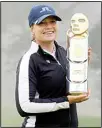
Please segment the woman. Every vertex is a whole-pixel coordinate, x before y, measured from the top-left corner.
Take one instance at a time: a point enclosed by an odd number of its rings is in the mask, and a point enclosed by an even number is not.
[[[18,65],[17,71],[17,75],[16,96],[16,104],[19,114],[23,117],[25,117],[22,127],[33,127],[37,128],[42,127],[48,127],[46,128],[53,127],[51,128],[58,127],[78,127],[78,123],[76,107],[76,103],[82,102],[89,99],[90,92],[77,96],[73,96],[69,95],[66,91],[66,62],[67,64],[66,55],[66,51],[60,46],[58,44],[55,40],[56,40],[57,30],[57,21],[61,21],[61,18],[56,15],[54,10],[52,7],[45,5],[37,5],[39,6],[34,6],[31,10],[28,17],[29,23],[30,28],[31,26],[31,32],[33,36],[33,39],[32,44],[30,48],[21,59]]]

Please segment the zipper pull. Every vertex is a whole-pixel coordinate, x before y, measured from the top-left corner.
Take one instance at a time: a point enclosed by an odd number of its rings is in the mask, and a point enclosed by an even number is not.
[[[61,65],[59,61],[57,59],[57,63],[60,65]]]

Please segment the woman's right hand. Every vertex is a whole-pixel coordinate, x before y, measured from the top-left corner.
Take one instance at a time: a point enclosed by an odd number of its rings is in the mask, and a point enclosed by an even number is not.
[[[88,100],[90,95],[90,88],[87,93],[85,93],[78,95],[68,95],[67,97],[70,104],[74,103],[78,103]]]

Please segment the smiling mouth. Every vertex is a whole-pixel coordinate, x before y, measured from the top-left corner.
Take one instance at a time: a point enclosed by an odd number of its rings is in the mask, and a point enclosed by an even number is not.
[[[53,31],[49,31],[47,32],[43,32],[43,34],[53,34],[55,32]]]

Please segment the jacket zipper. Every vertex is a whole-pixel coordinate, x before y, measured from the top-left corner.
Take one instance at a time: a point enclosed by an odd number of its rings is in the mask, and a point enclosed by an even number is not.
[[[60,65],[65,73],[66,76],[66,71],[65,70],[61,64],[56,58],[51,55],[56,61],[58,64],[59,65]]]

